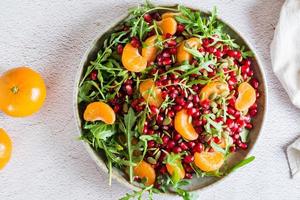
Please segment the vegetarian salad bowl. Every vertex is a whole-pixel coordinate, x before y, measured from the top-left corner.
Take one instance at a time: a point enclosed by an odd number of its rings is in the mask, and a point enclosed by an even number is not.
[[[213,184],[238,168],[252,161],[254,157],[247,157],[258,136],[263,124],[266,107],[266,91],[264,74],[259,61],[249,44],[232,28],[216,17],[216,8],[209,14],[179,5],[171,7],[158,7],[147,4],[130,10],[128,15],[98,36],[94,41],[82,60],[76,85],[75,98],[76,116],[81,137],[88,151],[99,167],[108,171],[110,177],[137,191],[124,197],[126,199],[141,197],[143,192],[149,192],[151,198],[152,193],[175,193],[186,199],[191,199],[190,191],[194,191]]]

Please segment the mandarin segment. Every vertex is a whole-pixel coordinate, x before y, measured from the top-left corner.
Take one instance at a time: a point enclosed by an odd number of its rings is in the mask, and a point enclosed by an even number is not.
[[[174,35],[176,32],[177,28],[177,24],[176,20],[172,17],[168,17],[163,19],[162,20],[157,22],[158,26],[161,30],[163,35],[165,35],[169,33],[169,34]]]
[[[141,56],[138,49],[134,47],[129,43],[125,45],[125,46],[122,53],[122,63],[125,68],[130,71],[135,72],[139,72],[144,71],[147,65],[147,59]]]
[[[204,152],[204,151],[200,153],[196,152],[194,155],[194,161],[195,165],[203,171],[206,172],[211,172],[219,169],[223,165],[225,158],[223,154],[219,152],[215,151],[213,152]]]
[[[244,82],[240,84],[238,88],[238,97],[235,103],[235,108],[239,111],[244,111],[246,110],[254,104],[256,100],[256,92],[254,88],[248,83],[246,82]]]
[[[180,63],[187,61],[189,61],[189,63],[192,59],[192,55],[185,50],[184,47],[187,47],[185,46],[192,48],[199,48],[201,45],[201,40],[199,38],[193,37],[191,38],[190,38],[181,42],[177,49],[177,62]]]
[[[145,178],[146,178],[146,180],[145,185],[148,186],[153,185],[155,181],[156,177],[156,174],[154,169],[150,164],[145,161],[141,161],[138,165],[134,167],[133,172],[134,170],[134,175],[137,176],[142,179]]]
[[[201,89],[200,94],[200,96],[201,100],[210,99],[211,96],[214,95],[227,96],[229,94],[229,90],[228,85],[227,83],[218,81],[214,81],[209,83]]]
[[[146,46],[147,47],[142,48],[142,54],[143,58],[144,58],[149,62],[147,63],[152,62],[154,61],[156,57],[157,51],[158,50],[156,46],[155,45],[155,41],[156,43],[157,36],[150,36],[150,37],[146,39],[144,43]]]
[[[139,90],[142,96],[145,100],[146,101],[151,105],[153,105],[157,107],[158,109],[162,103],[164,101],[161,95],[161,89],[160,89],[155,86],[155,82],[151,79],[148,79],[144,81],[140,84]]]
[[[115,122],[115,118],[116,118],[114,110],[107,104],[103,102],[95,102],[88,104],[88,105],[85,110],[84,113],[83,117],[85,121],[89,121],[91,122],[98,121],[102,121],[107,124],[112,124]]]
[[[10,138],[5,131],[1,128],[0,129],[0,170],[4,168],[9,161],[11,157],[12,149],[12,143]]]
[[[186,109],[184,109],[176,113],[174,125],[175,127],[175,129],[184,139],[189,140],[195,140],[198,138],[198,134],[194,128],[188,114]]]

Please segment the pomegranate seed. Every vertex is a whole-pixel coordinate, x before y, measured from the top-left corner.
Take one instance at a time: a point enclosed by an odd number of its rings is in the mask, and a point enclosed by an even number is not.
[[[169,53],[173,55],[177,54],[177,48],[173,47],[174,48],[170,48],[169,52],[171,52]]]
[[[260,96],[260,94],[257,90],[256,92],[256,98],[258,99]]]
[[[224,53],[219,50],[218,50],[213,54],[218,58],[222,58],[224,54],[222,54]]]
[[[175,102],[180,105],[183,106],[185,105],[185,101],[183,97],[176,97]]]
[[[256,116],[257,112],[258,112],[257,109],[251,109],[249,112],[250,116],[252,117]]]
[[[190,141],[190,142],[187,143],[187,144],[189,148],[193,148],[195,146],[195,142]]]
[[[253,87],[253,88],[257,89],[259,85],[259,83],[257,79],[253,78],[253,80],[252,78],[250,82]]]
[[[193,108],[193,102],[187,102],[184,107],[187,109],[189,109]]]
[[[214,143],[218,144],[222,141],[217,137],[213,137],[213,139]]]
[[[144,126],[143,131],[144,134],[147,134],[148,132],[148,127],[146,126]]]
[[[93,81],[97,80],[97,78],[98,72],[95,70],[93,70],[90,75],[91,80],[95,80]]]
[[[177,27],[177,33],[181,33],[185,30],[185,26],[182,24],[178,24]]]
[[[248,129],[252,129],[253,127],[254,126],[250,123],[246,124],[245,128]]]
[[[119,106],[118,104],[114,106],[114,112],[117,113],[120,109],[120,104]]]
[[[175,47],[177,44],[175,40],[170,40],[166,42],[167,46],[167,47],[172,48],[170,47]]]
[[[175,142],[172,140],[170,140],[167,144],[167,148],[170,149],[171,149],[175,146]]]
[[[235,103],[236,99],[234,97],[230,99],[229,100],[228,102],[230,106],[235,107]]]
[[[254,74],[253,70],[248,70],[250,71],[246,74],[250,77],[252,77]]]
[[[209,46],[210,42],[208,38],[204,38],[202,41],[202,45],[205,49],[206,48]]]
[[[176,147],[173,148],[173,152],[175,153],[179,153],[183,151],[182,150],[181,147],[176,146]]]
[[[239,145],[239,147],[243,149],[247,149],[248,147],[249,146],[245,143],[242,143],[242,141]]]
[[[216,52],[217,50],[215,47],[211,46],[207,48],[207,52],[212,54]]]
[[[193,169],[190,165],[190,164],[183,163],[183,168],[184,166],[185,171],[191,173],[195,171]]]
[[[188,149],[188,147],[186,143],[185,142],[181,142],[180,144],[179,142],[179,146],[180,146],[183,151],[184,149],[184,151]]]
[[[169,58],[170,57],[170,53],[165,51],[166,52],[163,52],[162,56],[165,58]],[[175,74],[170,74],[173,75]]]
[[[120,44],[117,46],[117,52],[120,56],[122,54],[123,50],[123,46],[124,45]]]
[[[132,37],[131,41],[131,45],[135,48],[139,48],[140,46],[140,42],[138,38],[136,37]]]
[[[152,18],[156,20],[156,21],[160,21],[161,19],[161,15],[157,12],[153,13],[152,14]]]
[[[233,115],[237,112],[236,111],[233,107],[228,107],[227,109],[227,113],[231,115]]]
[[[237,79],[234,77],[232,77],[228,80],[228,84],[231,85],[235,85],[237,83]]]
[[[163,65],[168,65],[172,64],[172,59],[170,58],[164,58],[162,62]]]
[[[235,152],[236,151],[236,147],[235,146],[231,146],[229,149],[230,152]]]
[[[174,136],[174,140],[177,141],[180,139],[181,139],[181,135],[178,133],[177,132]]]
[[[168,95],[167,91],[162,91],[161,95],[163,99],[167,99],[166,98]]]
[[[148,129],[148,135],[153,135],[154,134],[154,130],[150,129]]]
[[[188,155],[184,157],[184,162],[188,164],[194,161],[194,156],[190,155]]]
[[[196,104],[200,102],[200,99],[198,95],[194,95],[193,98],[193,103]]]
[[[196,126],[201,126],[202,125],[202,121],[196,118],[197,119],[193,119],[193,125]]]
[[[201,100],[200,104],[203,109],[209,109],[210,105],[210,101],[207,99],[206,99],[202,101]]]
[[[152,114],[158,114],[159,113],[159,109],[154,105],[150,105],[150,110]]]
[[[228,128],[233,128],[234,124],[234,121],[231,119],[229,118],[226,120],[226,124]]]
[[[236,123],[241,127],[243,127],[245,124],[244,120],[240,118],[236,120]]]
[[[175,105],[174,107],[175,111],[180,111],[182,108],[182,106],[180,105]]]
[[[164,165],[160,168],[159,172],[162,174],[165,174],[167,171],[166,165],[165,167]]]
[[[244,74],[248,74],[249,70],[250,70],[249,66],[243,65],[241,68],[241,73]]]
[[[170,139],[170,137],[166,135],[165,135],[162,137],[162,141],[164,145],[168,145],[167,144]]]
[[[161,115],[159,115],[156,117],[156,121],[158,124],[162,124],[164,119],[165,118]]]
[[[187,114],[191,116],[196,115],[194,114],[198,111],[197,110],[196,108],[190,108],[188,109],[187,110]]]
[[[146,13],[145,15],[144,13],[144,19],[147,23],[151,23],[152,22],[152,18],[150,14]]]
[[[238,52],[234,50],[228,50],[227,53],[228,56],[235,58],[237,57]]]
[[[249,59],[247,59],[243,61],[243,63],[244,65],[249,67],[251,64],[251,60]]]
[[[133,89],[131,85],[127,85],[125,86],[126,92],[130,97],[133,93]]]
[[[199,110],[198,110],[191,116],[194,118],[196,118],[200,116],[201,114]]]
[[[236,56],[235,58],[238,59],[240,59],[242,55],[240,51],[237,51]]]
[[[185,179],[192,179],[193,177],[194,176],[190,173],[185,173]]]
[[[198,152],[198,153],[202,152],[204,148],[203,145],[204,144],[199,143],[195,144],[195,145],[193,149],[194,152]]]
[[[149,148],[153,148],[155,145],[155,141],[153,140],[151,140],[147,142],[147,144]]]

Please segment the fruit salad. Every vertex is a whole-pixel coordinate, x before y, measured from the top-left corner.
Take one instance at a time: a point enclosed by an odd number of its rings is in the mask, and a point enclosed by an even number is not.
[[[260,94],[258,90],[259,86],[258,80],[254,78],[254,72],[252,68],[252,53],[243,47],[236,44],[227,32],[223,30],[224,24],[216,18],[216,8],[209,14],[192,10],[183,6],[171,7],[157,7],[147,4],[130,10],[129,16],[112,29],[103,43],[95,59],[91,60],[90,65],[86,68],[79,85],[78,102],[82,119],[82,139],[89,143],[95,151],[100,152],[104,155],[110,175],[114,169],[121,170],[130,183],[142,187],[141,191],[126,195],[126,199],[140,196],[145,190],[150,193],[174,191],[188,200],[190,194],[181,187],[189,183],[189,179],[200,179],[206,176],[223,176],[234,169],[228,169],[226,162],[230,155],[248,148],[248,135],[253,126],[252,121],[258,111],[257,100]],[[252,156],[238,165],[241,166],[253,160]]]

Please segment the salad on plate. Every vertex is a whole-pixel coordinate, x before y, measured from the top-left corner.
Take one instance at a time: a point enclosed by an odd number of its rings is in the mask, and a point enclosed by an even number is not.
[[[79,85],[78,102],[80,108],[79,112],[82,119],[82,139],[89,143],[94,150],[103,153],[111,177],[112,171],[117,169],[123,171],[128,178],[129,183],[139,186],[141,190],[127,195],[122,199],[141,198],[143,192],[149,192],[150,200],[153,193],[166,192],[174,192],[186,199],[191,199],[191,194],[183,187],[188,184],[190,179],[200,179],[206,176],[213,176],[220,177],[252,161],[254,156],[244,160],[231,169],[225,163],[231,155],[238,151],[242,151],[248,148],[247,140],[249,132],[253,128],[252,120],[258,112],[256,101],[259,96],[258,88],[259,82],[254,77],[251,58],[253,54],[237,44],[223,28],[224,24],[217,19],[215,7],[209,15],[180,5],[173,7],[156,7],[150,4],[146,4],[130,10],[129,16],[113,28],[101,46],[96,59],[91,61],[89,66],[85,70]]]

